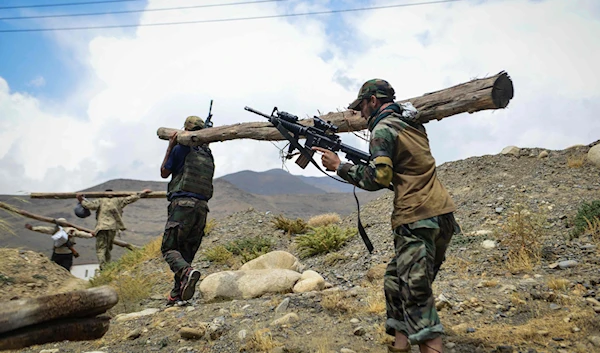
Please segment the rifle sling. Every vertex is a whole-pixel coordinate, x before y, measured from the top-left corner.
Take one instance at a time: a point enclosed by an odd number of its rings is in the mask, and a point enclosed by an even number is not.
[[[277,125],[275,125],[278,130],[282,135],[285,138],[306,158],[322,172],[326,174],[321,168],[314,160],[311,155],[307,152],[305,147],[301,146],[295,138],[291,136],[289,131],[277,121]],[[369,238],[368,237],[360,219],[360,210],[359,201],[355,193],[356,187],[354,184],[353,194],[357,203],[357,213],[358,227],[359,233],[370,254],[374,249],[374,248]]]

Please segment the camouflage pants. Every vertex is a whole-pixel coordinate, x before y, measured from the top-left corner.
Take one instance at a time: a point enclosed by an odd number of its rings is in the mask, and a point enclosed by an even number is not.
[[[113,246],[113,242],[117,232],[116,230],[99,230],[96,234],[96,253],[101,271],[111,259],[111,253]]]
[[[384,289],[386,300],[386,332],[393,336],[397,330],[407,336],[412,344],[418,344],[436,338],[444,333],[442,326],[435,307],[434,297],[432,291],[432,284],[445,258],[446,250],[453,235],[459,233],[460,229],[454,218],[453,214],[449,213],[408,224],[399,227],[394,230],[394,237],[395,255],[388,265],[384,277]]]
[[[163,257],[170,267],[174,275],[174,286],[171,292],[171,297],[179,296],[180,282],[182,273],[186,268],[190,267],[195,255],[199,248],[204,235],[204,231],[208,210],[207,202],[193,198],[185,197],[173,199],[168,208],[168,217],[162,241],[161,250]]]

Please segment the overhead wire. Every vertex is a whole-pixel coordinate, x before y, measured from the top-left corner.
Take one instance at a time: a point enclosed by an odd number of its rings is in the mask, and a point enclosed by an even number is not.
[[[246,1],[227,3],[212,4],[194,5],[174,7],[162,8],[138,9],[136,10],[123,10],[99,12],[74,13],[70,14],[62,14],[40,15],[5,17],[0,17],[0,20],[20,20],[31,19],[50,18],[75,17],[109,15],[128,14],[132,13],[151,12],[162,11],[179,10],[203,8],[219,7],[239,5],[255,4],[264,3],[290,1],[288,0],[260,0],[256,1]]]
[[[100,29],[128,28],[135,27],[165,26],[178,25],[209,23],[244,21],[266,19],[292,17],[320,15],[353,12],[366,11],[383,9],[407,7],[467,1],[465,0],[437,0],[438,1],[415,2],[417,3],[387,5],[367,7],[345,9],[318,11],[286,14],[268,15],[249,17],[228,18],[186,21],[173,22],[151,23],[91,26],[71,27],[41,28],[11,29],[1,29],[0,33],[34,32],[55,31],[81,30]]]
[[[36,8],[45,7],[56,7],[73,6],[80,5],[101,4],[110,3],[133,2],[140,2],[146,0],[102,0],[102,1],[98,0],[96,1],[76,2],[47,4],[49,3],[43,4],[26,5],[8,6],[4,6],[0,7],[0,10],[11,9]]]

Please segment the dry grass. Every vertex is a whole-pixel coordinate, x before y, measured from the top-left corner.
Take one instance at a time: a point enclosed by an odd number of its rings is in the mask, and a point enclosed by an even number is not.
[[[570,168],[581,168],[584,164],[586,159],[586,155],[579,155],[577,156],[571,156],[567,157],[567,166]]]
[[[570,283],[570,281],[566,279],[560,278],[550,278],[547,283],[548,287],[553,290],[558,291],[565,291],[567,290]]]
[[[216,227],[217,223],[215,219],[214,218],[209,220],[208,220],[205,225],[204,232],[205,235],[209,235],[214,228]]]
[[[381,285],[367,284],[368,293],[365,302],[366,304],[365,311],[370,314],[382,314],[386,312],[386,305],[384,291]]]
[[[508,217],[506,223],[503,227],[505,234],[502,243],[507,246],[508,250],[507,258],[507,269],[513,273],[517,273],[525,271],[531,271],[535,265],[539,263],[541,256],[541,240],[546,232],[545,228],[547,221],[545,215],[540,212],[533,212],[521,203],[517,203]]]
[[[206,260],[216,263],[221,264],[225,264],[232,260],[233,254],[222,245],[210,247],[203,251],[203,255]]]
[[[289,234],[301,234],[305,232],[308,228],[307,223],[302,219],[298,218],[294,220],[289,219],[282,215],[278,215],[271,221],[275,228],[284,231]]]
[[[376,326],[375,335],[375,340],[378,344],[383,345],[392,344],[394,341],[394,337],[391,336],[386,333],[385,328],[385,323],[381,323]]]
[[[486,287],[490,288],[498,286],[499,282],[496,280],[489,280],[487,281],[483,281],[482,283],[484,287]]]
[[[587,225],[585,232],[591,236],[593,241],[599,244],[600,240],[600,219],[598,218],[594,218],[590,221],[591,220],[586,217],[585,218]]]
[[[471,268],[473,263],[472,261],[462,258],[454,254],[448,254],[446,259],[444,263],[441,268],[441,271],[452,272],[459,278],[467,278],[469,274],[469,268]]]
[[[116,306],[111,310],[113,313],[130,312],[137,311],[141,300],[147,298],[151,295],[151,289],[159,280],[154,276],[148,276],[141,274],[139,269],[133,272],[120,274],[112,281],[111,286],[115,287],[118,294],[119,300]]]
[[[341,220],[340,216],[336,213],[326,213],[328,214],[324,214],[311,217],[307,222],[309,227],[317,227],[326,226],[332,224],[336,224],[341,222]]]
[[[333,266],[337,265],[337,264],[345,261],[348,257],[342,254],[335,252],[334,253],[330,253],[325,256],[324,263],[328,266]]]
[[[339,291],[335,291],[327,293],[323,296],[321,302],[321,306],[325,309],[332,312],[349,313],[354,313],[357,309],[357,304],[355,299],[346,297],[344,294]]]
[[[585,339],[589,332],[593,332],[599,328],[600,322],[593,311],[589,310],[576,310],[572,311],[570,324],[566,324],[564,320],[564,313],[554,313],[529,320],[522,325],[509,325],[505,324],[480,326],[474,333],[469,334],[469,338],[481,342],[485,342],[487,346],[493,347],[497,345],[526,345],[530,346],[534,343],[546,348],[553,343],[551,337],[568,337],[572,341],[580,341]],[[581,332],[573,333],[570,329],[574,326],[580,328]]]
[[[270,352],[276,347],[280,345],[277,341],[273,340],[272,333],[268,328],[261,329],[255,330],[254,334],[248,339],[246,344],[241,348],[248,351],[263,352]]]

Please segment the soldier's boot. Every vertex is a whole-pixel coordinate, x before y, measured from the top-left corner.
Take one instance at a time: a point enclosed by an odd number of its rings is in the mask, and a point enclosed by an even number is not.
[[[181,279],[181,288],[180,286],[181,300],[186,301],[192,298],[195,292],[195,288],[197,283],[200,278],[201,272],[190,267],[185,270],[185,271]]]

